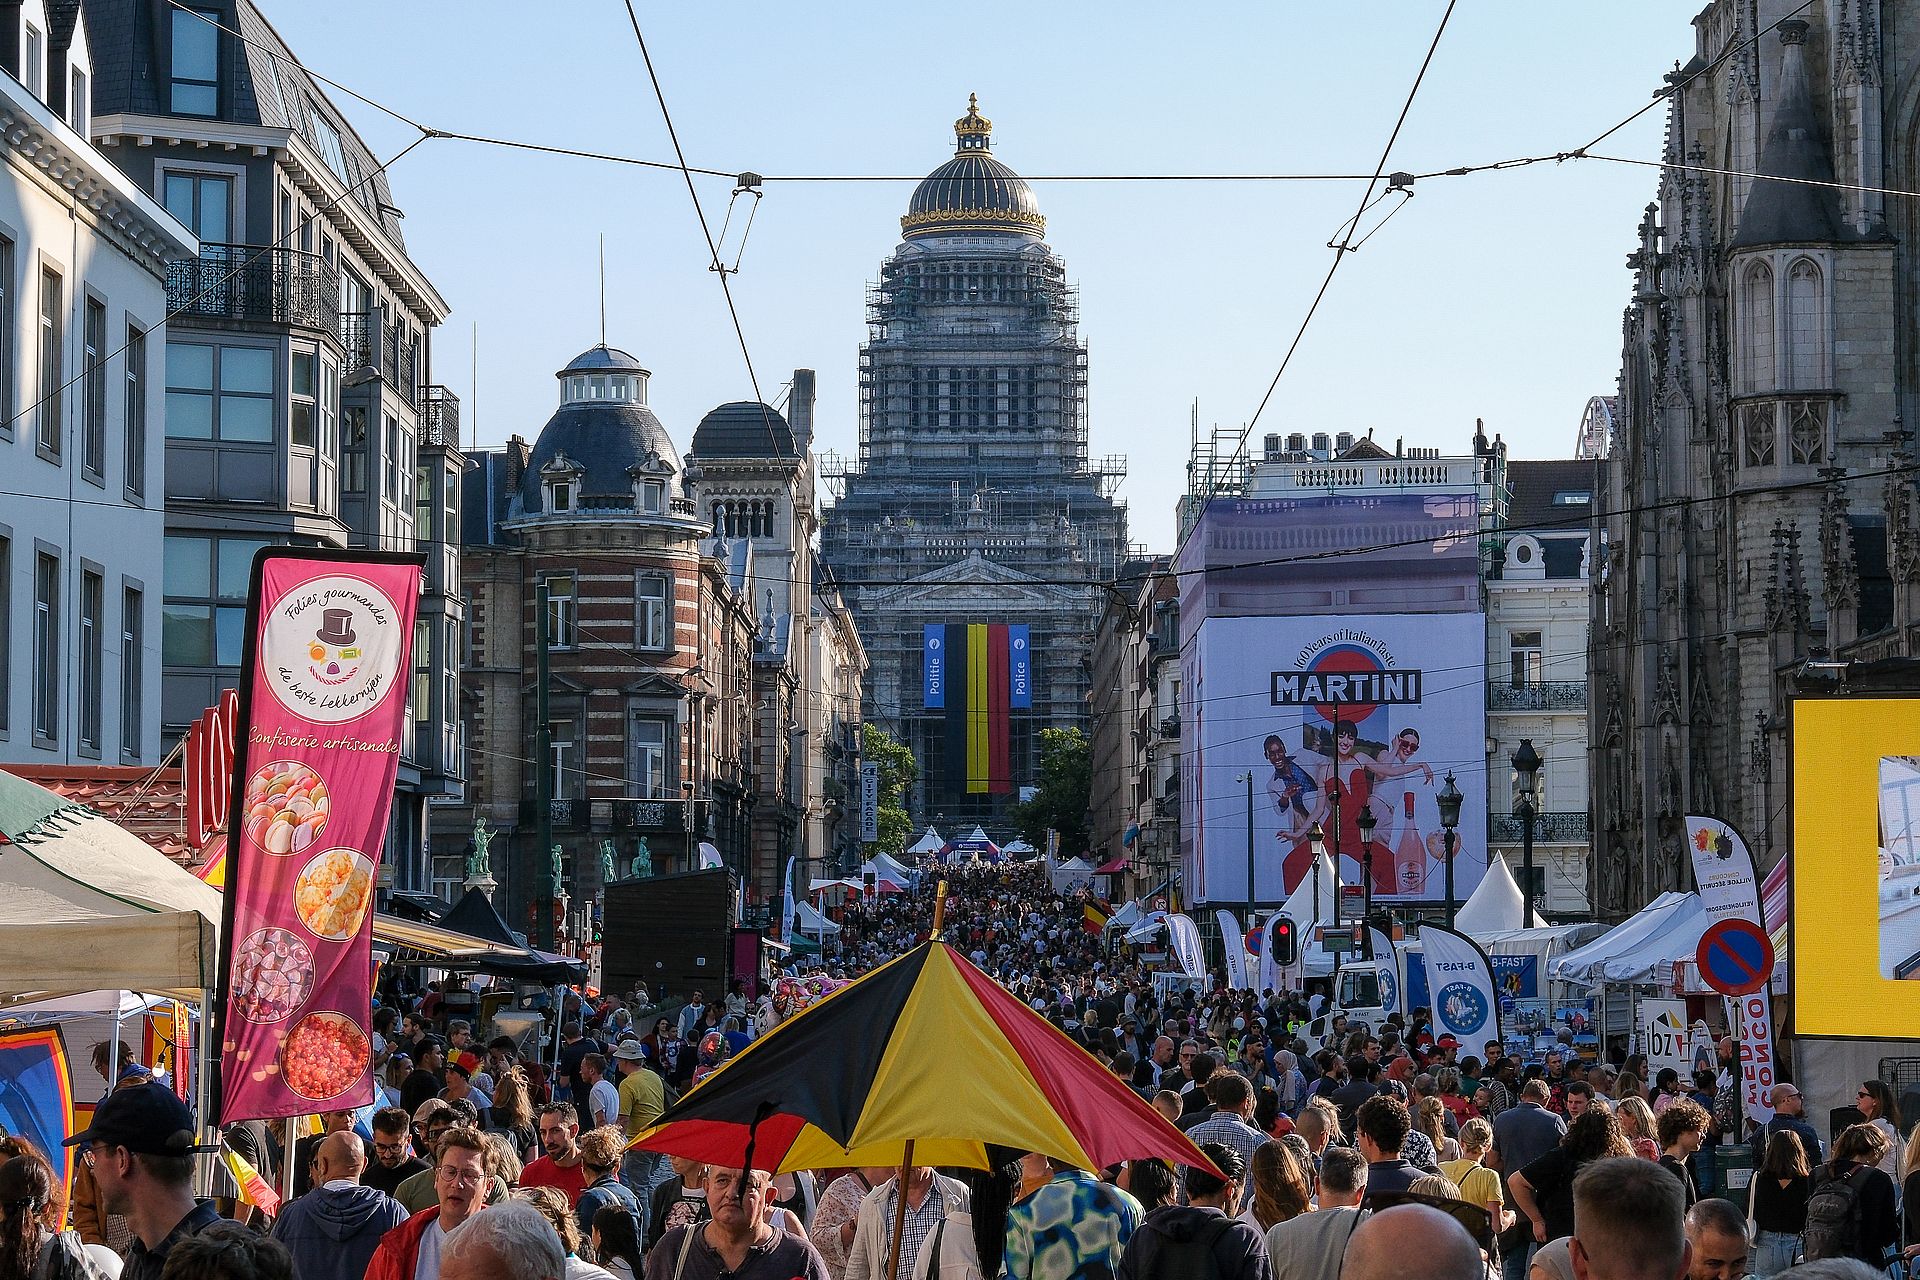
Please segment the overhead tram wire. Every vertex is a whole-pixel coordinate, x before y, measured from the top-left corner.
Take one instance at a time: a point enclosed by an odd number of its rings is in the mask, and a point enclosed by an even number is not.
[[[1356,247],[1352,242],[1352,234],[1373,198],[1373,192],[1385,172],[1387,160],[1404,124],[1458,1],[1449,0],[1392,130],[1358,204],[1358,209],[1339,242],[1333,246],[1334,258],[1254,413],[1242,430],[1238,449],[1244,451],[1252,433],[1301,343],[1338,270],[1346,258]]]
[[[728,271],[721,258],[718,245],[704,211],[658,76],[632,1],[625,0],[625,8],[692,204],[729,312],[770,448],[778,453],[779,441],[772,422],[772,412],[762,393],[744,329],[728,280]]]

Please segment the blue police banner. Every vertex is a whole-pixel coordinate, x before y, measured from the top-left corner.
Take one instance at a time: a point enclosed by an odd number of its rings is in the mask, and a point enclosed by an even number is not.
[[[1017,709],[1032,709],[1032,669],[1029,634],[1029,627],[1025,624],[1009,624],[1008,629],[1010,662],[1009,707]]]
[[[1432,1007],[1434,1035],[1453,1034],[1462,1044],[1475,1045],[1501,1037],[1499,996],[1491,960],[1471,938],[1438,925],[1422,925],[1421,938]]]
[[[945,647],[946,626],[940,624],[926,624],[923,629],[923,669],[924,709],[945,709],[946,662]]]

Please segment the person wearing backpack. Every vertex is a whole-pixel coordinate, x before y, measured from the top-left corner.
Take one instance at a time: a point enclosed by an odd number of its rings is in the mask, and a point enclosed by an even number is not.
[[[1237,1217],[1247,1168],[1237,1150],[1225,1144],[1206,1142],[1199,1148],[1227,1178],[1223,1179],[1197,1167],[1188,1167],[1185,1176],[1189,1205],[1167,1205],[1148,1213],[1127,1245],[1117,1271],[1117,1280],[1273,1280],[1264,1238],[1256,1228]]]
[[[1877,1167],[1886,1155],[1889,1143],[1883,1133],[1869,1124],[1853,1124],[1834,1142],[1832,1159],[1818,1171],[1808,1201],[1802,1254],[1807,1262],[1841,1257],[1856,1259],[1883,1270],[1897,1253],[1898,1231],[1895,1190],[1892,1179]]]

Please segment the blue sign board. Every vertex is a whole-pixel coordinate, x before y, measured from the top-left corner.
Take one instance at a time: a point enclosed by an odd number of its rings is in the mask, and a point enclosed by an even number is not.
[[[923,629],[923,667],[924,707],[929,710],[945,708],[945,636],[946,628],[939,624],[926,624]]]
[[[1490,956],[1496,989],[1504,999],[1532,999],[1539,997],[1538,980],[1538,957],[1534,955],[1496,955]]]
[[[1009,707],[1015,709],[1032,709],[1032,668],[1029,629],[1027,624],[1008,624],[1009,660]]]

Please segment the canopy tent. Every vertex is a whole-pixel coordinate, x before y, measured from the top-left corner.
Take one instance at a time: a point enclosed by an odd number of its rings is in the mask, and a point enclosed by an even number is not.
[[[215,983],[220,895],[147,843],[98,814],[13,775],[0,770],[0,831],[10,843],[0,847],[0,924],[8,944],[8,961],[0,981],[0,998],[91,991],[137,990],[196,1000]]]
[[[1033,854],[1037,852],[1034,846],[1020,837],[1017,837],[1002,847],[1002,852],[1009,856],[1021,856]]]
[[[922,856],[939,854],[946,843],[933,826],[929,825],[920,839],[906,849],[905,853],[909,855]]]
[[[858,893],[863,887],[862,881],[852,878],[816,878],[809,881],[808,894],[816,894],[835,888],[843,888]]]
[[[1123,873],[1127,870],[1128,863],[1125,855],[1120,855],[1094,869],[1094,875],[1111,875]]]
[[[916,874],[914,870],[884,852],[880,852],[873,855],[861,868],[863,877],[866,872],[873,872],[877,878],[891,880],[902,886],[908,886],[914,883]]]
[[[1646,938],[1633,952],[1603,961],[1599,968],[1603,980],[1611,984],[1638,985],[1665,985],[1674,982],[1676,965],[1694,958],[1701,938],[1711,921],[1698,894],[1688,894],[1686,902],[1668,917],[1663,926]]]
[[[841,931],[841,926],[823,915],[808,903],[803,900],[796,903],[795,908],[796,921],[795,926],[796,933],[815,938],[837,936]]]
[[[1336,886],[1334,866],[1329,855],[1322,851],[1318,857],[1318,875],[1311,868],[1279,910],[1294,921],[1304,973],[1307,977],[1328,977],[1336,967],[1336,957],[1314,939],[1312,926],[1318,922],[1329,922],[1333,920]],[[1315,887],[1317,882],[1319,892],[1316,900]]]
[[[1614,972],[1629,973],[1643,968],[1642,957],[1660,950],[1652,944],[1671,928],[1704,914],[1696,894],[1670,891],[1662,894],[1632,917],[1597,938],[1549,963],[1549,977],[1590,986],[1632,980],[1613,976]]]
[[[1076,856],[1062,863],[1049,863],[1049,875],[1052,886],[1056,892],[1065,893],[1076,887],[1090,885],[1094,872],[1094,866],[1083,858]]]
[[[1003,856],[1003,849],[989,838],[982,826],[976,825],[974,829],[966,835],[949,842],[940,850],[938,857],[942,861],[976,859],[995,862]]]
[[[1142,917],[1142,910],[1138,903],[1130,901],[1122,905],[1107,921],[1106,928],[1128,929]]]
[[[517,980],[545,983],[581,982],[587,978],[588,967],[584,961],[520,946],[488,897],[477,889],[470,889],[441,921],[442,928],[512,948],[472,958],[462,964],[480,972]]]
[[[1127,941],[1137,943],[1150,941],[1163,929],[1167,926],[1168,913],[1164,911],[1154,911],[1137,917],[1130,925],[1125,936]]]
[[[1475,937],[1484,932],[1516,930],[1544,923],[1535,910],[1530,921],[1524,895],[1503,856],[1495,856],[1480,884],[1457,911],[1454,926],[1458,931]]]

